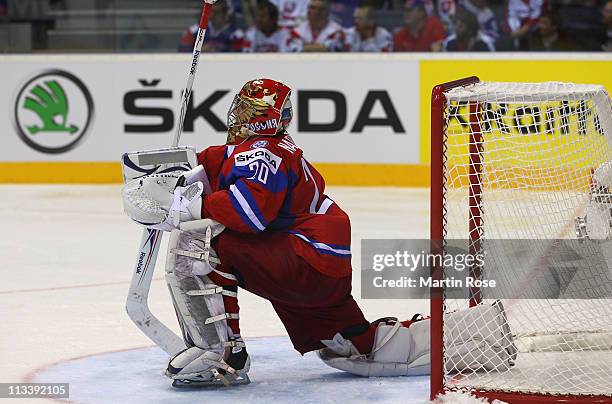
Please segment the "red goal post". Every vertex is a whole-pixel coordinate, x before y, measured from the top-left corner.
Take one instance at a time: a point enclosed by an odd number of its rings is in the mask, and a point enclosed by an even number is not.
[[[432,242],[432,252],[441,254],[442,242],[444,238],[444,177],[445,173],[444,128],[444,116],[446,104],[445,91],[461,86],[466,86],[480,82],[479,78],[475,76],[465,78],[438,85],[433,88],[431,99],[431,124],[430,193],[430,238]],[[444,344],[443,337],[443,322],[444,304],[441,289],[432,289],[430,306],[431,316],[431,372],[430,379],[432,400],[440,393],[444,392],[443,348]],[[442,268],[432,267],[432,279],[442,279]]]
[[[461,234],[469,243],[471,253],[481,252],[485,231],[495,238],[574,238],[573,215],[581,211],[579,204],[588,204],[593,170],[599,165],[612,160],[612,122],[610,100],[603,87],[562,83],[534,83],[532,95],[529,83],[481,83],[478,77],[472,76],[433,87],[431,101],[431,165],[430,236],[433,252],[443,253],[445,240]],[[464,391],[491,399],[498,399],[512,403],[559,402],[612,403],[612,309],[609,302],[561,302],[559,311],[576,310],[575,316],[579,317],[584,305],[593,310],[592,323],[576,324],[579,331],[573,334],[554,321],[556,304],[545,301],[526,303],[525,312],[542,313],[551,317],[526,321],[516,320],[520,336],[543,338],[539,346],[530,364],[522,362],[505,374],[448,374],[445,363],[444,313],[459,309],[446,305],[443,289],[431,289],[431,399],[447,391]],[[572,202],[578,206],[545,217],[560,224],[550,237],[538,233],[539,228],[521,233],[520,223],[511,231],[506,232],[496,228],[497,224],[486,224],[483,194],[502,188],[519,194],[516,212],[509,212],[510,219],[521,210],[547,198],[544,203],[565,205]],[[517,180],[512,158],[498,164],[506,171],[494,179],[482,179],[492,152],[487,149],[487,137],[496,146],[501,138],[514,136],[525,144],[532,135],[535,144],[524,146],[542,150],[530,151],[529,156],[541,156],[547,146],[559,148],[535,171],[531,165],[520,172],[526,177]],[[463,88],[474,89],[475,97],[462,99],[464,114],[469,115],[462,135],[467,139],[461,158],[464,163],[460,170],[450,173],[450,160],[458,149],[456,138],[449,143],[449,91]],[[492,106],[496,103],[515,103],[514,111],[538,111],[539,127],[528,117],[516,115],[509,125],[517,135],[509,134],[485,121],[496,114],[499,126],[503,124],[505,110]],[[464,192],[460,201],[465,204],[461,219],[468,221],[461,230],[449,235],[449,217],[455,215],[447,198],[452,186],[462,187]],[[471,290],[463,308],[473,307],[484,301],[480,290]],[[544,374],[552,379],[531,385],[524,382],[531,377],[536,379]],[[432,267],[433,279],[442,279],[445,268]],[[586,351],[605,361],[596,364],[585,353],[584,358],[576,357]],[[537,372],[538,353],[545,353],[546,360],[542,360],[542,375]],[[567,136],[561,149],[554,139],[558,132]],[[555,154],[567,149],[570,154],[566,162]],[[516,100],[498,94],[508,88],[510,95],[516,94]],[[469,269],[477,278],[482,268],[473,266]],[[546,216],[535,207],[533,216]],[[552,380],[558,370],[560,380]],[[491,140],[492,133],[497,130],[495,140]],[[501,185],[502,177],[508,182]],[[517,317],[523,312],[515,310]],[[532,353],[524,353],[524,359]]]

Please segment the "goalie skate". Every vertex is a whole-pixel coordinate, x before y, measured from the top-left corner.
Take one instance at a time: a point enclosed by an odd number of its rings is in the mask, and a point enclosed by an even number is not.
[[[192,388],[230,386],[236,385],[249,384],[250,380],[247,373],[250,368],[250,359],[246,350],[243,346],[239,346],[232,348],[228,347],[225,356],[225,360],[219,355],[211,351],[206,351],[196,347],[192,347],[185,350],[171,360],[165,373],[169,377],[173,379],[172,386],[178,388]]]
[[[176,388],[196,388],[219,387],[227,387],[235,385],[245,385],[250,383],[250,380],[247,374],[241,375],[235,374],[222,373],[222,370],[218,370],[212,378],[206,379],[202,377],[196,377],[188,379],[177,379],[173,381],[172,386]]]

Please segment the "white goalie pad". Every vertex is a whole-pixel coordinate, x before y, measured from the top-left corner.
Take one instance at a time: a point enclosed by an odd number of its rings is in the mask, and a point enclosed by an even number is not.
[[[174,230],[170,236],[166,266],[166,278],[185,338],[188,344],[219,353],[227,346],[232,336],[226,320],[239,317],[237,313],[226,313],[223,301],[223,295],[236,296],[235,292],[226,290],[212,282],[207,275],[214,271],[219,261],[211,247],[212,238],[223,230],[223,226],[211,220],[203,220],[198,222],[205,227],[199,230],[188,231]],[[233,275],[223,274],[228,278]]]
[[[412,323],[410,327],[404,327],[398,322],[392,325],[381,323],[377,328],[373,350],[369,355],[361,355],[352,347],[352,343],[338,334],[331,340],[322,342],[329,347],[318,351],[319,357],[329,366],[361,376],[406,376],[425,375],[430,373],[430,321],[426,319]],[[454,342],[447,352],[450,359],[448,364],[453,370],[468,369],[506,370],[511,367],[516,356],[516,352],[501,303],[496,302],[492,305],[480,305],[467,310],[449,314],[445,320],[446,324],[454,324],[449,330],[462,330],[456,335],[446,336]],[[491,324],[497,324],[496,330],[491,330]]]
[[[398,322],[393,326],[382,324],[378,326],[375,339],[375,346],[380,348],[371,355],[362,355],[357,352],[350,341],[343,338],[339,333],[335,335],[334,339],[321,341],[328,347],[318,351],[319,358],[329,366],[356,375],[368,377],[413,376],[430,374],[429,349],[429,339],[428,324],[423,327],[418,323],[428,323],[428,321],[423,321],[412,324],[409,328],[404,327]],[[347,352],[351,352],[350,356],[345,356]]]
[[[213,282],[208,275],[213,271],[235,281],[233,275],[218,271],[214,268],[220,263],[211,245],[212,238],[222,232],[224,227],[213,220],[205,219],[186,223],[191,230],[173,230],[170,236],[166,266],[166,279],[185,341],[188,348],[171,359],[165,374],[173,380],[176,387],[244,384],[249,382],[247,374],[250,364],[244,342],[233,334],[227,323],[227,319],[239,319],[238,313],[226,313],[223,296],[237,297],[235,291],[227,290]]]
[[[445,315],[444,324],[444,336],[446,343],[446,368],[448,373],[461,372],[468,370],[507,371],[513,366],[517,355],[517,349],[513,340],[503,307],[500,301],[496,301],[491,305],[482,304],[468,309],[450,313]]]

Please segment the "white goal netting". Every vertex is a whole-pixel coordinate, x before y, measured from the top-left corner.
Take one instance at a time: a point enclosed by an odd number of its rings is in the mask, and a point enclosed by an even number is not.
[[[444,240],[467,240],[471,252],[483,252],[486,258],[483,265],[474,270],[483,278],[492,273],[502,284],[506,282],[512,292],[502,300],[518,352],[514,365],[510,369],[478,370],[457,369],[453,362],[456,358],[446,357],[445,387],[452,389],[474,389],[506,392],[573,395],[612,395],[612,275],[609,270],[612,257],[612,245],[605,240],[610,236],[610,201],[607,187],[612,184],[599,184],[594,180],[594,172],[601,167],[600,174],[612,160],[612,108],[609,96],[602,86],[561,83],[479,83],[446,92],[444,139],[445,182],[444,189]],[[470,300],[486,304],[501,296],[480,288],[464,298],[448,297],[444,300],[445,313],[468,308]],[[550,276],[543,280],[539,275],[545,259],[549,268],[551,255],[556,266],[564,268],[552,277],[557,283],[551,287]],[[444,324],[444,349],[455,344],[452,335],[459,334]],[[568,258],[567,245],[560,253],[558,240],[568,240],[579,258]],[[477,324],[460,324],[454,326],[473,327]]]

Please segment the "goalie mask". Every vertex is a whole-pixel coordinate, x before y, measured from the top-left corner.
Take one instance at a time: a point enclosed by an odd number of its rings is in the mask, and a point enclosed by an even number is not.
[[[270,79],[263,78],[247,82],[235,97],[229,110],[227,119],[228,133],[227,144],[236,144],[251,136],[273,136],[279,133],[283,133],[290,124],[293,113],[290,99],[291,89],[283,83]]]

